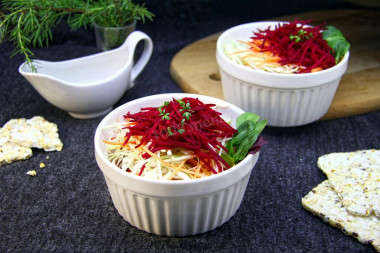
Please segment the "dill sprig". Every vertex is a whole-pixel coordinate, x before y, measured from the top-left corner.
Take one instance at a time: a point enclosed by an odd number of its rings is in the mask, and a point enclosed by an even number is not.
[[[154,14],[147,10],[144,4],[135,4],[130,0],[62,0],[58,1],[54,0],[3,0],[0,24],[0,41],[3,40],[6,34],[14,45],[15,48],[11,56],[12,57],[17,54],[23,54],[27,63],[33,71],[37,71],[34,65],[33,67],[32,61],[35,56],[30,47],[43,46],[48,46],[53,37],[52,30],[53,26],[59,23],[63,18],[67,18],[67,22],[72,31],[82,27],[86,28],[92,25],[94,22],[101,26],[112,27],[120,27],[130,24],[135,20],[140,20],[144,23],[146,19],[153,20]]]

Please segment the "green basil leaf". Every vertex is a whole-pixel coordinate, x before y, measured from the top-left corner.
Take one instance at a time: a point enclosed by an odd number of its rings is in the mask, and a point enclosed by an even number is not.
[[[350,48],[350,44],[346,39],[343,34],[340,30],[333,26],[327,26],[325,30],[322,33],[323,38],[326,40],[328,45],[333,49],[335,56],[336,63],[338,63],[341,59],[346,53],[349,49]]]
[[[265,127],[267,123],[267,120],[265,120],[258,122],[256,125],[256,126],[255,130],[260,134],[263,130]]]
[[[260,116],[255,114],[251,112],[246,112],[238,116],[238,118],[236,120],[236,127],[238,128],[243,122],[247,121],[251,121],[255,123],[260,119]]]
[[[260,134],[263,130],[268,120],[259,121],[260,116],[250,112],[240,114],[236,121],[237,129],[237,133],[227,142],[226,147],[228,152],[223,154],[222,157],[227,163],[231,165],[235,164],[244,159],[247,155],[252,146],[254,145]]]
[[[242,141],[247,138],[249,132],[245,129],[238,131],[238,132],[233,138],[228,141],[226,147],[229,152],[228,153],[231,157],[233,156],[235,151],[235,147],[239,146]]]
[[[237,149],[236,152],[233,157],[236,161],[240,161],[244,159],[246,157],[249,150],[255,142],[257,139],[259,134],[255,131],[252,131],[248,137],[243,140]]]
[[[228,155],[229,154],[223,153],[222,153],[221,157],[231,166],[232,166],[236,163],[235,159]]]

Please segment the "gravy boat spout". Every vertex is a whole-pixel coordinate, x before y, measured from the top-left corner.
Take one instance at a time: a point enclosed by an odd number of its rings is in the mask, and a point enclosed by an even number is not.
[[[153,49],[153,44],[150,38],[144,32],[136,31],[129,35],[123,45],[118,48],[88,56],[78,58],[64,61],[54,62],[38,60],[32,62],[37,68],[37,72],[33,72],[26,62],[20,65],[19,69],[19,73],[30,82],[43,98],[55,106],[66,111],[72,116],[76,118],[91,118],[100,116],[109,112],[113,106],[123,95],[125,91],[133,87],[134,81],[144,68],[150,59]],[[135,64],[133,58],[136,47],[140,41],[144,41],[144,47],[140,57]]]

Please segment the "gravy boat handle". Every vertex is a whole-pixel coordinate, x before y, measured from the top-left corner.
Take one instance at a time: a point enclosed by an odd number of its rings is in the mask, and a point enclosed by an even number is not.
[[[135,51],[137,45],[142,39],[144,42],[144,46],[143,51],[140,57],[134,65],[131,71],[131,82],[135,82],[134,81],[144,68],[148,62],[151,56],[153,49],[153,45],[152,41],[149,36],[144,33],[140,31],[133,31],[128,37],[125,42],[123,46],[127,47],[129,53],[131,54],[129,55],[131,62],[133,59],[133,55]]]

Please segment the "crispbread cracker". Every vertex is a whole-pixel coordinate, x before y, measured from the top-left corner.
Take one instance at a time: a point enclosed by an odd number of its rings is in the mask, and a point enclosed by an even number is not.
[[[0,166],[4,164],[9,164],[14,161],[27,159],[32,156],[32,148],[44,149],[46,151],[61,151],[63,146],[58,134],[58,128],[56,124],[46,121],[42,116],[37,116],[30,119],[10,119],[0,130]]]
[[[34,117],[30,119],[20,118],[22,119],[11,119],[2,127],[10,132],[11,142],[25,147],[34,148],[44,149],[46,151],[60,151],[63,145],[59,138],[58,132],[58,128],[56,124],[46,121],[43,117],[39,116]]]
[[[367,216],[373,213],[380,218],[380,150],[360,150],[360,151],[341,153],[333,153],[322,156],[318,159],[318,166],[327,176],[330,183],[341,200],[344,206],[351,214]]]
[[[12,163],[15,160],[22,160],[30,158],[32,155],[32,149],[30,148],[23,147],[16,144],[10,143],[10,133],[7,129],[3,128],[0,128],[0,165]]]
[[[11,143],[5,143],[0,145],[0,166],[4,164],[9,164],[17,160],[24,160],[30,158],[32,155],[32,149],[15,144]]]
[[[340,199],[330,184],[329,180],[325,180],[305,196],[302,200],[302,204],[305,209],[322,218],[326,222],[333,226],[341,229],[345,234],[350,235],[358,239],[362,243],[366,244],[371,243],[379,253],[380,251],[380,219],[373,214],[366,216],[359,216],[350,214],[343,206]]]

